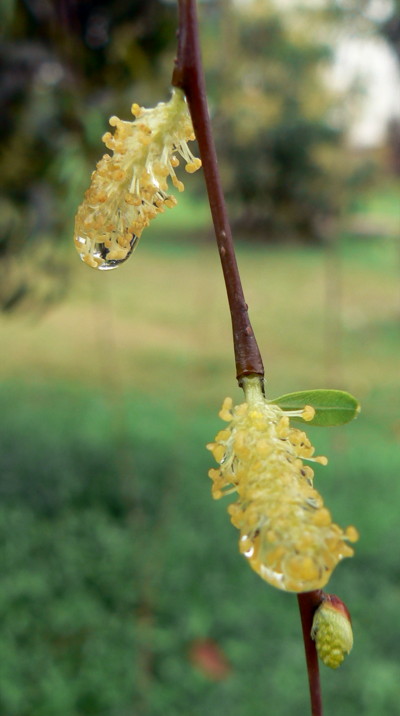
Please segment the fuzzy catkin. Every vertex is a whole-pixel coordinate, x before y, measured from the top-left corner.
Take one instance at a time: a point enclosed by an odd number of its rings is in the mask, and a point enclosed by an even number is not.
[[[147,109],[132,104],[133,121],[124,121],[115,116],[110,118],[110,125],[115,128],[114,134],[108,132],[102,137],[106,147],[113,152],[103,156],[92,175],[90,186],[76,214],[74,238],[75,245],[83,261],[94,268],[108,268],[112,262],[122,263],[132,251],[144,229],[157,214],[164,211],[165,207],[174,207],[178,201],[168,191],[168,178],[179,192],[184,189],[183,183],[177,178],[175,170],[179,163],[178,155],[183,159],[186,171],[191,174],[201,166],[201,161],[192,155],[187,142],[195,139],[192,124],[183,92],[175,87],[169,102],[158,104],[155,108]]]
[[[238,498],[228,509],[233,525],[240,530],[239,547],[251,566],[261,577],[274,586],[286,591],[301,592],[322,588],[328,581],[333,570],[340,560],[353,555],[353,550],[348,543],[357,539],[358,535],[354,527],[348,527],[345,531],[332,521],[331,515],[313,485],[314,471],[306,462],[326,464],[326,457],[314,457],[314,449],[304,432],[290,425],[289,417],[281,408],[266,401],[255,381],[252,389],[247,391],[247,402],[233,408],[231,398],[225,400],[219,417],[229,423],[208,446],[219,465],[209,471],[209,475],[213,482],[212,493],[215,500],[235,492]]]

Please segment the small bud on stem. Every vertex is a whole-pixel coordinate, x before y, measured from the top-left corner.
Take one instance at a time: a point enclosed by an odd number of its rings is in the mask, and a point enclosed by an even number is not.
[[[344,603],[335,595],[324,595],[324,599],[314,614],[311,636],[315,642],[318,654],[323,663],[327,666],[334,669],[338,668],[343,661],[346,655],[350,653],[353,645],[353,636],[351,624],[351,618],[348,610]]]

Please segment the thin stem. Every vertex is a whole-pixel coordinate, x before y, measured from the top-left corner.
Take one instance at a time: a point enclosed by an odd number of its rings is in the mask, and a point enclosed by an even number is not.
[[[182,89],[186,96],[199,148],[214,226],[225,282],[232,321],[237,377],[240,384],[243,376],[255,374],[263,378],[264,372],[262,360],[249,318],[238,268],[232,238],[218,166],[207,103],[204,75],[201,58],[198,25],[195,0],[178,0],[179,12],[178,51],[172,81],[173,85]],[[310,688],[312,716],[322,716],[322,707],[317,653],[311,634],[313,614],[317,605],[321,599],[320,592],[311,592],[298,595]]]
[[[323,716],[323,712],[318,659],[315,643],[311,637],[311,632],[313,620],[313,616],[316,608],[321,602],[322,596],[322,591],[316,591],[297,594],[300,613],[304,644],[308,676],[312,716]]]
[[[215,146],[213,138],[207,103],[204,75],[201,58],[198,25],[195,0],[179,0],[178,52],[172,80],[173,85],[181,88],[186,96],[200,152],[217,243],[224,276],[232,322],[237,378],[240,384],[243,376],[255,374],[263,378],[264,370],[262,360],[249,318],[236,259],[218,166]]]

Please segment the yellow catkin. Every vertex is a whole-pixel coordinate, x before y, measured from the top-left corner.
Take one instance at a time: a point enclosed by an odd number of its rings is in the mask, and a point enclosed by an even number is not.
[[[135,118],[133,121],[124,121],[115,116],[110,117],[109,123],[115,133],[106,132],[102,140],[113,155],[105,154],[92,174],[91,184],[77,212],[75,220],[74,243],[83,261],[94,268],[110,268],[126,259],[132,252],[143,230],[157,214],[163,212],[165,207],[173,207],[177,200],[168,193],[168,176],[178,191],[183,191],[185,185],[176,177],[175,168],[179,163],[176,153],[181,155],[188,173],[194,173],[201,165],[201,160],[193,156],[187,144],[194,138],[193,128],[183,92],[175,87],[170,102],[160,103],[153,109],[145,109],[133,103],[131,110]]]
[[[239,499],[228,508],[232,523],[240,532],[239,545],[250,565],[261,577],[274,586],[286,591],[299,592],[320,589],[327,583],[334,568],[342,559],[354,555],[349,543],[357,540],[358,534],[353,526],[344,531],[333,522],[329,511],[324,505],[322,498],[313,485],[314,471],[304,461],[326,464],[326,457],[313,457],[314,449],[305,433],[291,426],[288,417],[281,408],[265,400],[258,378],[245,378],[244,383],[246,402],[234,407],[231,398],[225,399],[219,415],[228,424],[208,446],[219,465],[208,473],[213,481],[212,494],[217,499],[234,491]],[[312,408],[306,407],[307,416],[313,416]],[[299,410],[299,417],[303,417],[304,411]]]

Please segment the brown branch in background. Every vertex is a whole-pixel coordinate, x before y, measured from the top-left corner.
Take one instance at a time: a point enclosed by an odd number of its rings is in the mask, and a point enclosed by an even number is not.
[[[314,640],[311,637],[311,632],[315,610],[320,604],[323,599],[323,592],[319,590],[297,594],[300,613],[304,644],[308,676],[312,716],[323,716],[322,701],[320,683],[318,657]]]
[[[220,177],[208,109],[200,49],[196,5],[195,0],[179,0],[178,54],[172,80],[173,85],[182,89],[186,96],[200,152],[213,222],[224,276],[232,322],[237,378],[240,384],[242,377],[253,374],[263,377],[264,371],[262,360],[249,318],[234,250],[232,237]]]

